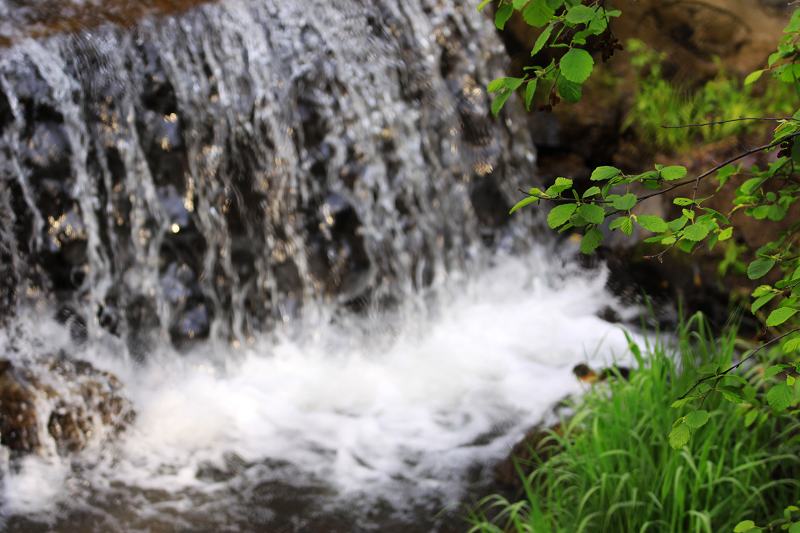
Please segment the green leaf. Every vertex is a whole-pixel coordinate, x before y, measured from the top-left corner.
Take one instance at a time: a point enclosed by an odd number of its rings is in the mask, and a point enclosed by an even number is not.
[[[758,279],[763,277],[775,266],[776,262],[773,258],[758,258],[748,265],[747,272],[748,278],[752,280]]]
[[[788,533],[800,533],[800,521],[792,523],[788,530]]]
[[[603,222],[605,215],[605,210],[601,207],[595,204],[582,204],[577,210],[578,214],[588,222],[594,224],[600,224]]]
[[[740,521],[734,528],[734,533],[744,533],[748,532],[756,527],[754,522],[751,520]]]
[[[531,0],[527,5],[522,12],[523,17],[526,23],[534,27],[542,27],[550,21],[554,14],[554,9],[550,6],[546,0]]]
[[[582,83],[588,79],[593,69],[594,61],[590,54],[586,50],[574,48],[566,53],[561,59],[559,64],[562,75],[568,80],[575,83]]]
[[[603,238],[602,232],[596,228],[591,228],[583,237],[580,246],[580,252],[587,255],[593,253],[602,242]]]
[[[528,0],[512,0],[512,4],[515,10],[519,10],[524,7]]]
[[[755,313],[761,308],[774,298],[778,293],[773,292],[761,296],[756,299],[751,306],[751,313]]]
[[[621,174],[620,170],[612,166],[600,166],[593,171],[591,175],[590,180],[595,181],[600,181],[609,180]]]
[[[766,323],[767,327],[773,327],[781,325],[798,312],[796,311],[798,310],[787,307],[780,307],[780,308],[773,310],[768,317]]]
[[[573,180],[567,178],[561,177],[557,177],[553,185],[549,186],[546,192],[546,195],[553,197],[560,195],[564,191],[571,188],[573,184]]]
[[[502,4],[497,10],[495,14],[495,26],[500,30],[504,30],[506,24],[511,17],[514,10],[512,4]]]
[[[525,81],[524,78],[508,77],[503,77],[492,80],[487,87],[487,92],[494,93],[506,90],[511,91],[517,90],[522,84]]]
[[[691,205],[695,203],[694,201],[688,198],[678,197],[673,200],[673,204],[678,206],[682,206],[683,207]]]
[[[745,77],[744,84],[745,86],[750,85],[758,81],[764,72],[762,68],[761,70],[757,70],[752,72]]]
[[[746,415],[745,416],[744,423],[745,427],[748,427],[752,425],[755,421],[758,416],[759,412],[757,410],[753,409],[749,411],[748,411]]]
[[[608,22],[605,17],[601,16],[595,16],[589,23],[586,30],[584,31],[591,35],[599,35],[605,32],[608,27]]]
[[[513,93],[511,91],[507,91],[500,94],[492,101],[491,106],[491,113],[496,117],[497,117],[508,99]]]
[[[719,392],[720,392],[725,400],[732,403],[737,404],[741,403],[745,401],[745,399],[737,388],[729,386],[722,387],[718,387]]]
[[[689,396],[691,397],[682,398],[675,401],[671,404],[672,409],[673,408],[678,409],[684,406],[695,399],[696,398]]]
[[[615,219],[609,226],[610,230],[619,229],[625,234],[629,236],[632,234],[633,224],[631,218],[626,216],[622,216]]]
[[[572,24],[577,24],[586,23],[592,20],[595,15],[595,9],[581,4],[579,4],[570,8],[567,12],[565,19],[568,22]]]
[[[636,195],[632,193],[628,193],[624,195],[614,199],[612,203],[613,207],[618,210],[627,211],[633,208],[636,204],[638,200]]]
[[[766,395],[768,404],[776,411],[782,411],[791,406],[794,402],[794,396],[792,388],[785,383],[782,383],[772,386]]]
[[[752,292],[751,296],[755,297],[759,297],[767,294],[774,291],[770,285],[760,285]]]
[[[695,223],[690,225],[684,229],[683,237],[689,240],[694,241],[699,241],[703,240],[707,236],[709,232],[709,228],[707,225],[700,223]]]
[[[800,336],[793,338],[786,342],[783,346],[783,352],[787,354],[800,350]]]
[[[726,228],[722,230],[721,230],[718,236],[718,239],[720,242],[725,241],[731,238],[733,234],[733,228],[734,227],[730,226]]]
[[[490,93],[494,93],[499,91],[505,87],[505,78],[499,78],[492,80],[488,85],[486,90]]]
[[[528,111],[530,111],[536,90],[538,80],[535,78],[527,82],[524,99],[525,101],[525,106]]]
[[[551,23],[543,30],[537,38],[531,51],[530,55],[534,56],[544,48],[551,36],[553,28],[553,24]]]
[[[666,222],[660,217],[652,215],[640,215],[636,217],[637,223],[645,229],[654,233],[660,233],[668,230],[669,228]]]
[[[668,166],[660,170],[660,174],[662,178],[668,181],[680,179],[687,175],[687,169],[682,166],[675,165],[671,166]]]
[[[680,423],[671,430],[668,437],[670,446],[675,449],[678,449],[684,446],[688,443],[690,436],[690,428],[684,423]]]
[[[668,223],[669,229],[676,232],[684,228],[688,222],[688,218],[686,216],[682,216]]]
[[[589,188],[583,193],[582,198],[589,198],[593,196],[599,195],[602,192],[600,188],[596,186],[593,186]]]
[[[790,368],[790,365],[784,364],[778,365],[773,365],[766,369],[764,373],[764,379],[769,379],[777,375],[788,368]]]
[[[487,5],[491,3],[492,0],[482,0],[478,6],[477,5],[477,9],[479,12],[483,10]]]
[[[513,206],[509,212],[510,215],[522,208],[530,204],[534,204],[539,201],[539,198],[533,196],[529,196],[524,198],[518,202]]]
[[[547,218],[548,226],[553,229],[555,229],[565,224],[577,209],[577,205],[573,203],[566,203],[554,207],[549,213]]]
[[[707,423],[709,419],[709,413],[705,410],[696,410],[687,414],[685,418],[685,424],[693,429],[697,429],[701,427]]]
[[[560,75],[557,80],[556,85],[558,90],[558,94],[565,100],[571,103],[575,103],[579,102],[582,96],[582,87],[579,83],[575,83]]]

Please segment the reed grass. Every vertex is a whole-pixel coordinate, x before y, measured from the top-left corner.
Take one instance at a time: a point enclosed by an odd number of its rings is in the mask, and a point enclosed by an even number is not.
[[[498,494],[484,498],[470,515],[470,533],[521,532],[729,532],[743,519],[769,519],[800,498],[800,463],[798,437],[800,425],[794,418],[772,416],[762,423],[745,429],[740,407],[713,394],[702,406],[712,414],[707,424],[695,432],[687,446],[678,450],[671,449],[667,437],[675,419],[685,413],[670,407],[672,402],[688,389],[709,365],[728,365],[735,356],[735,331],[714,338],[703,316],[695,315],[684,323],[671,347],[663,340],[642,348],[631,346],[639,365],[628,381],[619,378],[592,389],[574,404],[572,417],[563,421],[560,433],[551,432],[548,438],[560,448],[560,453],[538,464],[518,465],[524,489],[517,502]],[[748,378],[759,380],[754,369]]]

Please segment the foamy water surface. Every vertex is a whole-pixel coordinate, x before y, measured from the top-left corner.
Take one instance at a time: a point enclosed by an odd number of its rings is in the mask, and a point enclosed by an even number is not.
[[[395,513],[429,502],[438,507],[457,506],[468,484],[491,477],[491,465],[503,457],[525,430],[551,415],[555,402],[582,389],[570,372],[576,362],[625,359],[628,346],[620,327],[596,316],[608,304],[625,313],[606,290],[604,270],[584,272],[542,252],[523,259],[508,258],[469,280],[454,279],[438,291],[391,312],[375,313],[356,319],[321,310],[310,312],[302,324],[239,347],[208,345],[179,356],[167,351],[152,355],[143,366],[99,344],[81,350],[81,356],[119,375],[138,414],[135,422],[117,444],[87,450],[78,463],[54,457],[25,459],[2,475],[2,514],[57,524],[67,508],[99,513],[102,523],[125,530],[156,516],[180,528],[182,514],[251,512],[256,498],[265,523],[290,510],[272,509],[262,494],[267,486],[281,492],[293,487],[315,487],[312,508],[335,507],[343,502],[359,502],[368,508],[380,500]],[[40,332],[52,343],[65,342],[65,334],[52,324]]]

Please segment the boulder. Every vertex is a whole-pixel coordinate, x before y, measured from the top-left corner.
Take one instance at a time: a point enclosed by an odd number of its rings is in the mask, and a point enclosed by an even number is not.
[[[0,360],[0,444],[9,448],[12,452],[23,453],[29,453],[36,452],[40,446],[39,418],[36,411],[37,397],[37,390],[33,382],[33,377],[30,373],[15,367],[9,360]]]
[[[60,355],[28,363],[0,359],[0,444],[8,448],[13,456],[52,451],[65,455],[82,450],[95,438],[102,440],[116,435],[130,423],[135,415],[130,402],[121,395],[122,384],[114,375],[96,368],[88,362],[73,360]]]

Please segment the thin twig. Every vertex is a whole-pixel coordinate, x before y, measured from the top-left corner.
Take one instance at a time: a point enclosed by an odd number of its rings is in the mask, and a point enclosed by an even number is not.
[[[551,201],[555,203],[576,203],[577,201],[573,198],[567,198],[543,196],[533,194],[521,188],[518,188],[518,191],[524,194],[529,197],[537,198],[539,200],[547,201]],[[602,200],[594,199],[588,198],[590,199],[582,199],[578,201],[584,204],[610,204],[614,202],[608,200]]]
[[[742,365],[742,364],[751,359],[764,348],[773,344],[794,333],[800,331],[800,327],[788,331],[780,335],[761,345],[737,363],[720,373],[705,377],[699,380],[685,393],[678,399],[680,400],[685,398],[701,384],[712,379],[720,379]]]
[[[661,125],[662,128],[667,129],[677,129],[697,127],[703,127],[723,124],[741,121],[768,121],[775,122],[792,120],[794,121],[799,120],[792,117],[741,117],[739,118],[729,119],[714,121],[703,123],[672,125]]]
[[[677,183],[667,188],[644,195],[638,198],[638,202],[660,195],[692,183],[696,183],[705,178],[729,164],[733,163],[745,157],[777,146],[793,138],[800,136],[800,131],[794,133],[765,145],[750,149],[735,156],[715,166],[699,175],[695,178],[691,178]]]

